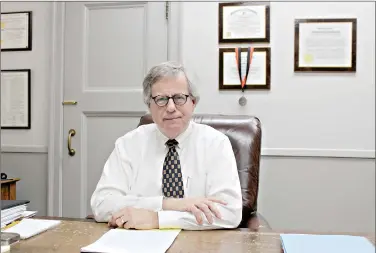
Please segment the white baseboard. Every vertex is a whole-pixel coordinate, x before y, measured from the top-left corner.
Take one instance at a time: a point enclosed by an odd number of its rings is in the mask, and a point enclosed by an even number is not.
[[[2,145],[1,148],[1,152],[4,153],[46,153],[47,155],[48,151],[48,147],[47,146],[39,145]]]
[[[295,157],[325,157],[348,158],[375,158],[375,150],[365,150],[343,149],[309,149],[299,148],[301,149],[293,148],[263,148],[261,152],[261,156],[272,156]]]

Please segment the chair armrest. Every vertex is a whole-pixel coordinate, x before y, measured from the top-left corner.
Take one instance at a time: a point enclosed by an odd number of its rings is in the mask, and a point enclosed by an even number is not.
[[[251,231],[260,232],[265,232],[272,231],[272,229],[268,222],[267,221],[261,214],[257,212],[253,212],[251,215],[251,216],[248,221],[248,226],[247,226]]]

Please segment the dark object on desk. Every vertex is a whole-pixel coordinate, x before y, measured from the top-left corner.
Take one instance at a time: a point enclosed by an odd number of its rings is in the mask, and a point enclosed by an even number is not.
[[[233,115],[198,114],[197,114],[192,117],[195,122],[208,125],[224,133],[230,140],[236,159],[242,191],[243,203],[243,218],[238,228],[249,228],[252,230],[258,231],[260,227],[264,227],[266,229],[270,229],[270,225],[268,223],[257,211],[257,201],[259,185],[259,172],[261,149],[261,142],[262,136],[260,120],[256,117],[251,116]],[[150,113],[141,117],[140,121],[138,126],[153,123]]]
[[[1,179],[3,180],[7,179],[7,174],[5,173],[1,173]]]
[[[1,210],[3,210],[18,206],[24,205],[30,203],[30,201],[28,200],[1,200]]]
[[[1,246],[4,246],[11,245],[20,241],[20,235],[16,233],[5,232],[1,232]]]

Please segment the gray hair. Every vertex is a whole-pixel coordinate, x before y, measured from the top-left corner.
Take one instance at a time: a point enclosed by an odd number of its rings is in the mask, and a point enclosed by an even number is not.
[[[185,76],[187,82],[189,95],[190,95],[192,100],[197,104],[199,101],[200,97],[195,86],[193,84],[189,79],[186,72],[185,68],[181,64],[174,62],[164,62],[151,68],[144,79],[143,83],[143,87],[144,103],[148,106],[150,105],[152,85],[153,85],[160,80],[167,77],[176,77],[182,74]]]

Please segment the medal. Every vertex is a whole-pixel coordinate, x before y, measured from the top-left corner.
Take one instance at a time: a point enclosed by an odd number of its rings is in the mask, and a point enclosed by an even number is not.
[[[247,100],[244,95],[244,89],[248,76],[253,54],[254,48],[248,47],[246,53],[247,62],[246,63],[246,72],[244,78],[242,78],[242,74],[241,67],[242,66],[241,59],[241,48],[235,48],[235,56],[236,58],[239,75],[241,85],[242,93],[243,94],[238,101],[241,106],[245,106],[247,102]]]
[[[241,98],[240,96],[238,103],[239,101],[239,105],[244,106],[247,104],[247,100],[244,96],[244,94]]]

